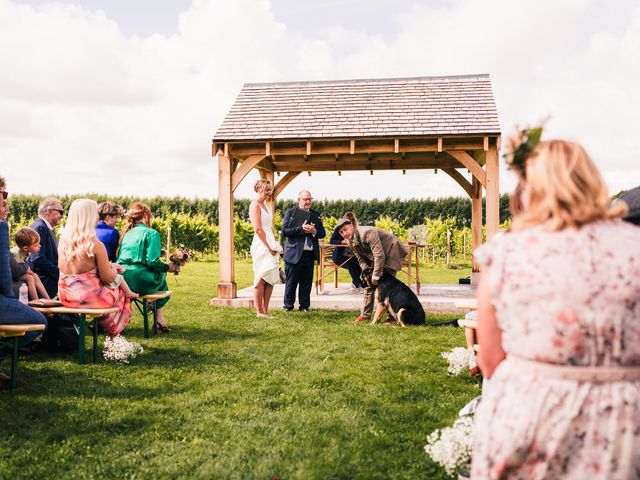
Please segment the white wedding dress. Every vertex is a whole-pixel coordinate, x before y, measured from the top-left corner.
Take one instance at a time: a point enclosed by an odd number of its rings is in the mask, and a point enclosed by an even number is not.
[[[280,278],[279,273],[279,261],[280,257],[279,253],[272,255],[262,241],[254,234],[250,251],[253,260],[254,280],[255,287],[261,279],[271,285],[278,283]],[[260,207],[261,223],[266,236],[267,243],[270,245],[271,249],[278,252],[282,252],[282,247],[276,240],[273,233],[272,222],[273,214],[267,209]]]

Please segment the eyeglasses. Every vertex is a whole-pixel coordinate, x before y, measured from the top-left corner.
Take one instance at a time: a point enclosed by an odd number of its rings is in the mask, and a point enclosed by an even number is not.
[[[0,195],[1,193],[3,199],[7,199],[8,197],[8,193],[7,191],[4,191],[0,192]]]
[[[311,201],[314,199],[311,197],[303,197],[305,198],[300,198],[301,201]]]

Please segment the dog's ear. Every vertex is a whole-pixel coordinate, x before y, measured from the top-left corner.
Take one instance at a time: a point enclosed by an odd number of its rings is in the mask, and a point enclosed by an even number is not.
[[[361,276],[361,285],[363,288],[367,288],[371,285],[371,281],[372,273],[373,273],[372,269],[366,269],[362,271]]]

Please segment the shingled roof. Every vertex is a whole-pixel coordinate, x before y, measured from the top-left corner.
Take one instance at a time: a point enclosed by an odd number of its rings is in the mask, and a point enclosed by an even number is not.
[[[214,142],[226,142],[256,140],[317,139],[367,137],[401,137],[484,134],[500,134],[500,129],[489,74],[476,75],[331,81],[245,84],[214,137]]]

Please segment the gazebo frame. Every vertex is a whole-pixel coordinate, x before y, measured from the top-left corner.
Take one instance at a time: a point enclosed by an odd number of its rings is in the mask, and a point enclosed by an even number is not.
[[[359,171],[439,169],[455,180],[470,197],[472,205],[472,247],[476,249],[482,242],[482,191],[486,191],[486,224],[487,238],[491,238],[499,229],[499,168],[500,132],[496,121],[484,132],[444,134],[381,135],[379,131],[369,132],[361,128],[356,135],[323,134],[316,136],[302,136],[274,134],[235,139],[219,131],[213,139],[212,155],[218,158],[219,234],[219,265],[218,300],[237,298],[234,264],[234,193],[242,181],[253,169],[257,169],[261,177],[271,180],[274,186],[272,204],[288,185],[302,172],[331,171]],[[283,176],[275,183],[275,172],[284,172]],[[464,168],[471,174],[470,180],[465,176]],[[479,271],[474,263],[473,272]]]

